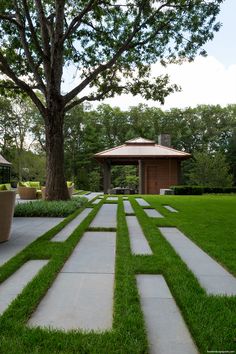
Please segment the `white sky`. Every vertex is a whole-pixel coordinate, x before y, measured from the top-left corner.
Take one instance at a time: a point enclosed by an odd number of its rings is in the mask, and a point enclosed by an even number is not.
[[[166,72],[170,75],[171,82],[180,85],[183,90],[179,93],[172,94],[167,97],[163,106],[156,102],[152,101],[146,101],[139,96],[134,97],[130,95],[117,96],[111,99],[93,103],[94,107],[103,102],[108,103],[112,106],[118,106],[122,109],[126,109],[130,106],[138,105],[140,103],[145,103],[151,106],[157,106],[166,109],[173,107],[177,107],[182,108],[191,106],[193,107],[199,104],[219,104],[223,106],[232,103],[236,103],[236,47],[235,43],[236,25],[235,15],[236,13],[236,0],[226,0],[221,7],[221,12],[218,19],[223,25],[219,32],[215,34],[215,38],[211,42],[207,43],[205,47],[208,53],[208,58],[198,57],[191,63],[185,63],[181,65],[168,65]],[[154,76],[159,74],[166,70],[156,63],[153,67],[153,72]]]

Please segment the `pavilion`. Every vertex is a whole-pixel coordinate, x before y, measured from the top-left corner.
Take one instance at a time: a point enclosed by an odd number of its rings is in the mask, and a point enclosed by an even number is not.
[[[9,183],[10,181],[11,163],[6,160],[1,154],[0,156],[0,184],[5,183]]]
[[[104,192],[105,194],[109,193],[111,184],[111,166],[116,165],[139,165],[139,194],[159,194],[161,189],[167,189],[172,185],[177,185],[180,183],[181,171],[181,161],[190,157],[191,155],[185,152],[176,150],[170,147],[170,136],[167,134],[161,134],[159,137],[159,144],[156,144],[155,141],[145,139],[140,137],[138,138],[126,141],[124,145],[118,146],[95,154],[96,160],[103,165],[104,175]]]

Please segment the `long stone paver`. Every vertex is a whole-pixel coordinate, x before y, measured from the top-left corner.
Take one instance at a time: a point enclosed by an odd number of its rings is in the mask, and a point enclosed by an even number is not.
[[[156,210],[154,209],[143,209],[146,214],[150,217],[157,218],[163,218],[163,215]]]
[[[83,330],[87,331],[91,330],[98,331],[108,330],[112,329],[113,298],[116,236],[115,232],[86,232],[78,245],[64,266],[46,295],[41,302],[29,321],[29,325],[33,327],[38,326],[45,327],[49,327],[53,329],[72,330]]]
[[[205,288],[206,292],[211,295],[236,295],[236,281],[235,277],[228,272],[218,263],[176,228],[170,227],[160,227],[159,229],[163,235],[187,265],[190,270],[194,273],[202,287]]]
[[[64,266],[62,270],[63,273],[67,272],[82,273],[105,273],[114,274],[115,244],[115,232],[86,232],[79,243],[74,250],[71,256]]]
[[[131,244],[131,248],[132,254],[139,255],[152,255],[152,251],[149,245],[138,221],[136,217],[137,216],[126,216],[126,218],[129,234]]]
[[[137,203],[141,206],[150,206],[148,202],[141,198],[136,198]]]
[[[99,198],[94,201],[91,203],[95,205],[101,202],[101,198]]]
[[[0,266],[9,260],[31,243],[46,232],[64,220],[64,218],[42,217],[14,217],[13,220],[11,235],[11,237],[8,242],[0,243]]]
[[[176,304],[162,275],[150,275],[146,274],[136,276],[138,288],[141,300],[141,304],[144,315],[147,331],[150,349],[150,354],[197,354],[198,351],[193,341],[186,325]]]
[[[173,213],[177,213],[178,211],[172,207],[168,205],[166,205],[162,206],[168,210]]]
[[[109,197],[108,196],[107,200],[112,201],[118,201],[118,197],[111,197],[113,196]]]
[[[128,200],[124,200],[123,203],[124,203],[124,207],[125,213],[134,213],[134,212],[133,208],[131,204]]]
[[[111,228],[116,228],[117,224],[117,204],[103,204],[92,222],[90,226],[96,228],[96,227]]]
[[[81,195],[89,200],[87,201],[90,201],[101,194],[100,192],[91,192],[91,193],[83,195]]]
[[[51,240],[51,241],[56,242],[62,242],[67,240],[72,233],[79,225],[89,214],[93,209],[94,208],[86,208],[76,217],[67,225],[54,237]]]
[[[40,271],[42,267],[46,265],[49,262],[46,260],[29,260],[22,266],[12,275],[7,279],[0,285],[0,315],[5,311],[13,300],[21,293],[24,288],[36,275]]]

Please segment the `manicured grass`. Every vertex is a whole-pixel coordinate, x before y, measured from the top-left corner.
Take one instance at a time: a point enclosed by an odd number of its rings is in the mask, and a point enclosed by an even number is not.
[[[48,201],[42,200],[18,204],[16,205],[15,209],[14,216],[21,217],[59,217],[65,217],[71,214],[86,203],[87,203],[87,199],[82,197],[74,197],[70,200],[66,201]]]
[[[166,218],[157,221],[158,225],[164,225],[168,222],[168,225],[173,225],[177,227],[203,249],[236,276],[236,195],[206,195],[202,196],[162,196],[158,198],[151,196],[144,197],[152,206],[157,208]],[[164,208],[163,205],[170,205],[180,212],[177,213],[171,213]]]
[[[112,331],[99,334],[75,331],[64,333],[60,331],[52,331],[40,329],[31,329],[27,327],[27,321],[50,286],[64,263],[67,259],[102,205],[104,201],[94,206],[93,210],[65,243],[53,243],[49,241],[70,219],[78,214],[82,209],[70,216],[59,225],[34,242],[0,269],[0,282],[4,280],[26,261],[30,259],[51,259],[48,264],[23,291],[0,318],[0,353],[36,354],[58,353],[62,354],[81,353],[118,353],[122,354],[137,353],[148,353],[148,346],[145,327],[135,280],[135,274],[144,273],[163,274],[196,343],[201,354],[205,353],[209,350],[221,351],[235,350],[235,327],[236,299],[232,297],[225,297],[207,296],[196,279],[172,248],[159,233],[157,225],[176,226],[229,269],[234,272],[233,252],[230,247],[235,247],[236,222],[232,210],[236,210],[236,197],[195,196],[197,197],[166,196],[162,197],[144,196],[148,202],[166,217],[162,219],[149,218],[137,203],[134,197],[130,197],[131,202],[153,252],[153,256],[131,256],[128,232],[122,201],[119,197],[117,234],[116,271],[114,302],[114,318]],[[166,203],[180,211],[176,214],[172,214],[161,206]],[[229,222],[226,233],[222,233]]]

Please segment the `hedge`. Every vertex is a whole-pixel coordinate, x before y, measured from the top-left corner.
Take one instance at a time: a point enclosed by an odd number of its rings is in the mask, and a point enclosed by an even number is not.
[[[198,186],[188,186],[182,185],[184,186],[172,186],[171,188],[174,192],[175,195],[202,195],[203,193],[203,188]]]
[[[231,193],[236,193],[236,187],[213,187],[195,186],[191,186],[184,185],[180,186],[174,186],[170,187],[174,192],[175,195],[201,195],[205,193],[208,194],[222,193],[226,194]]]

